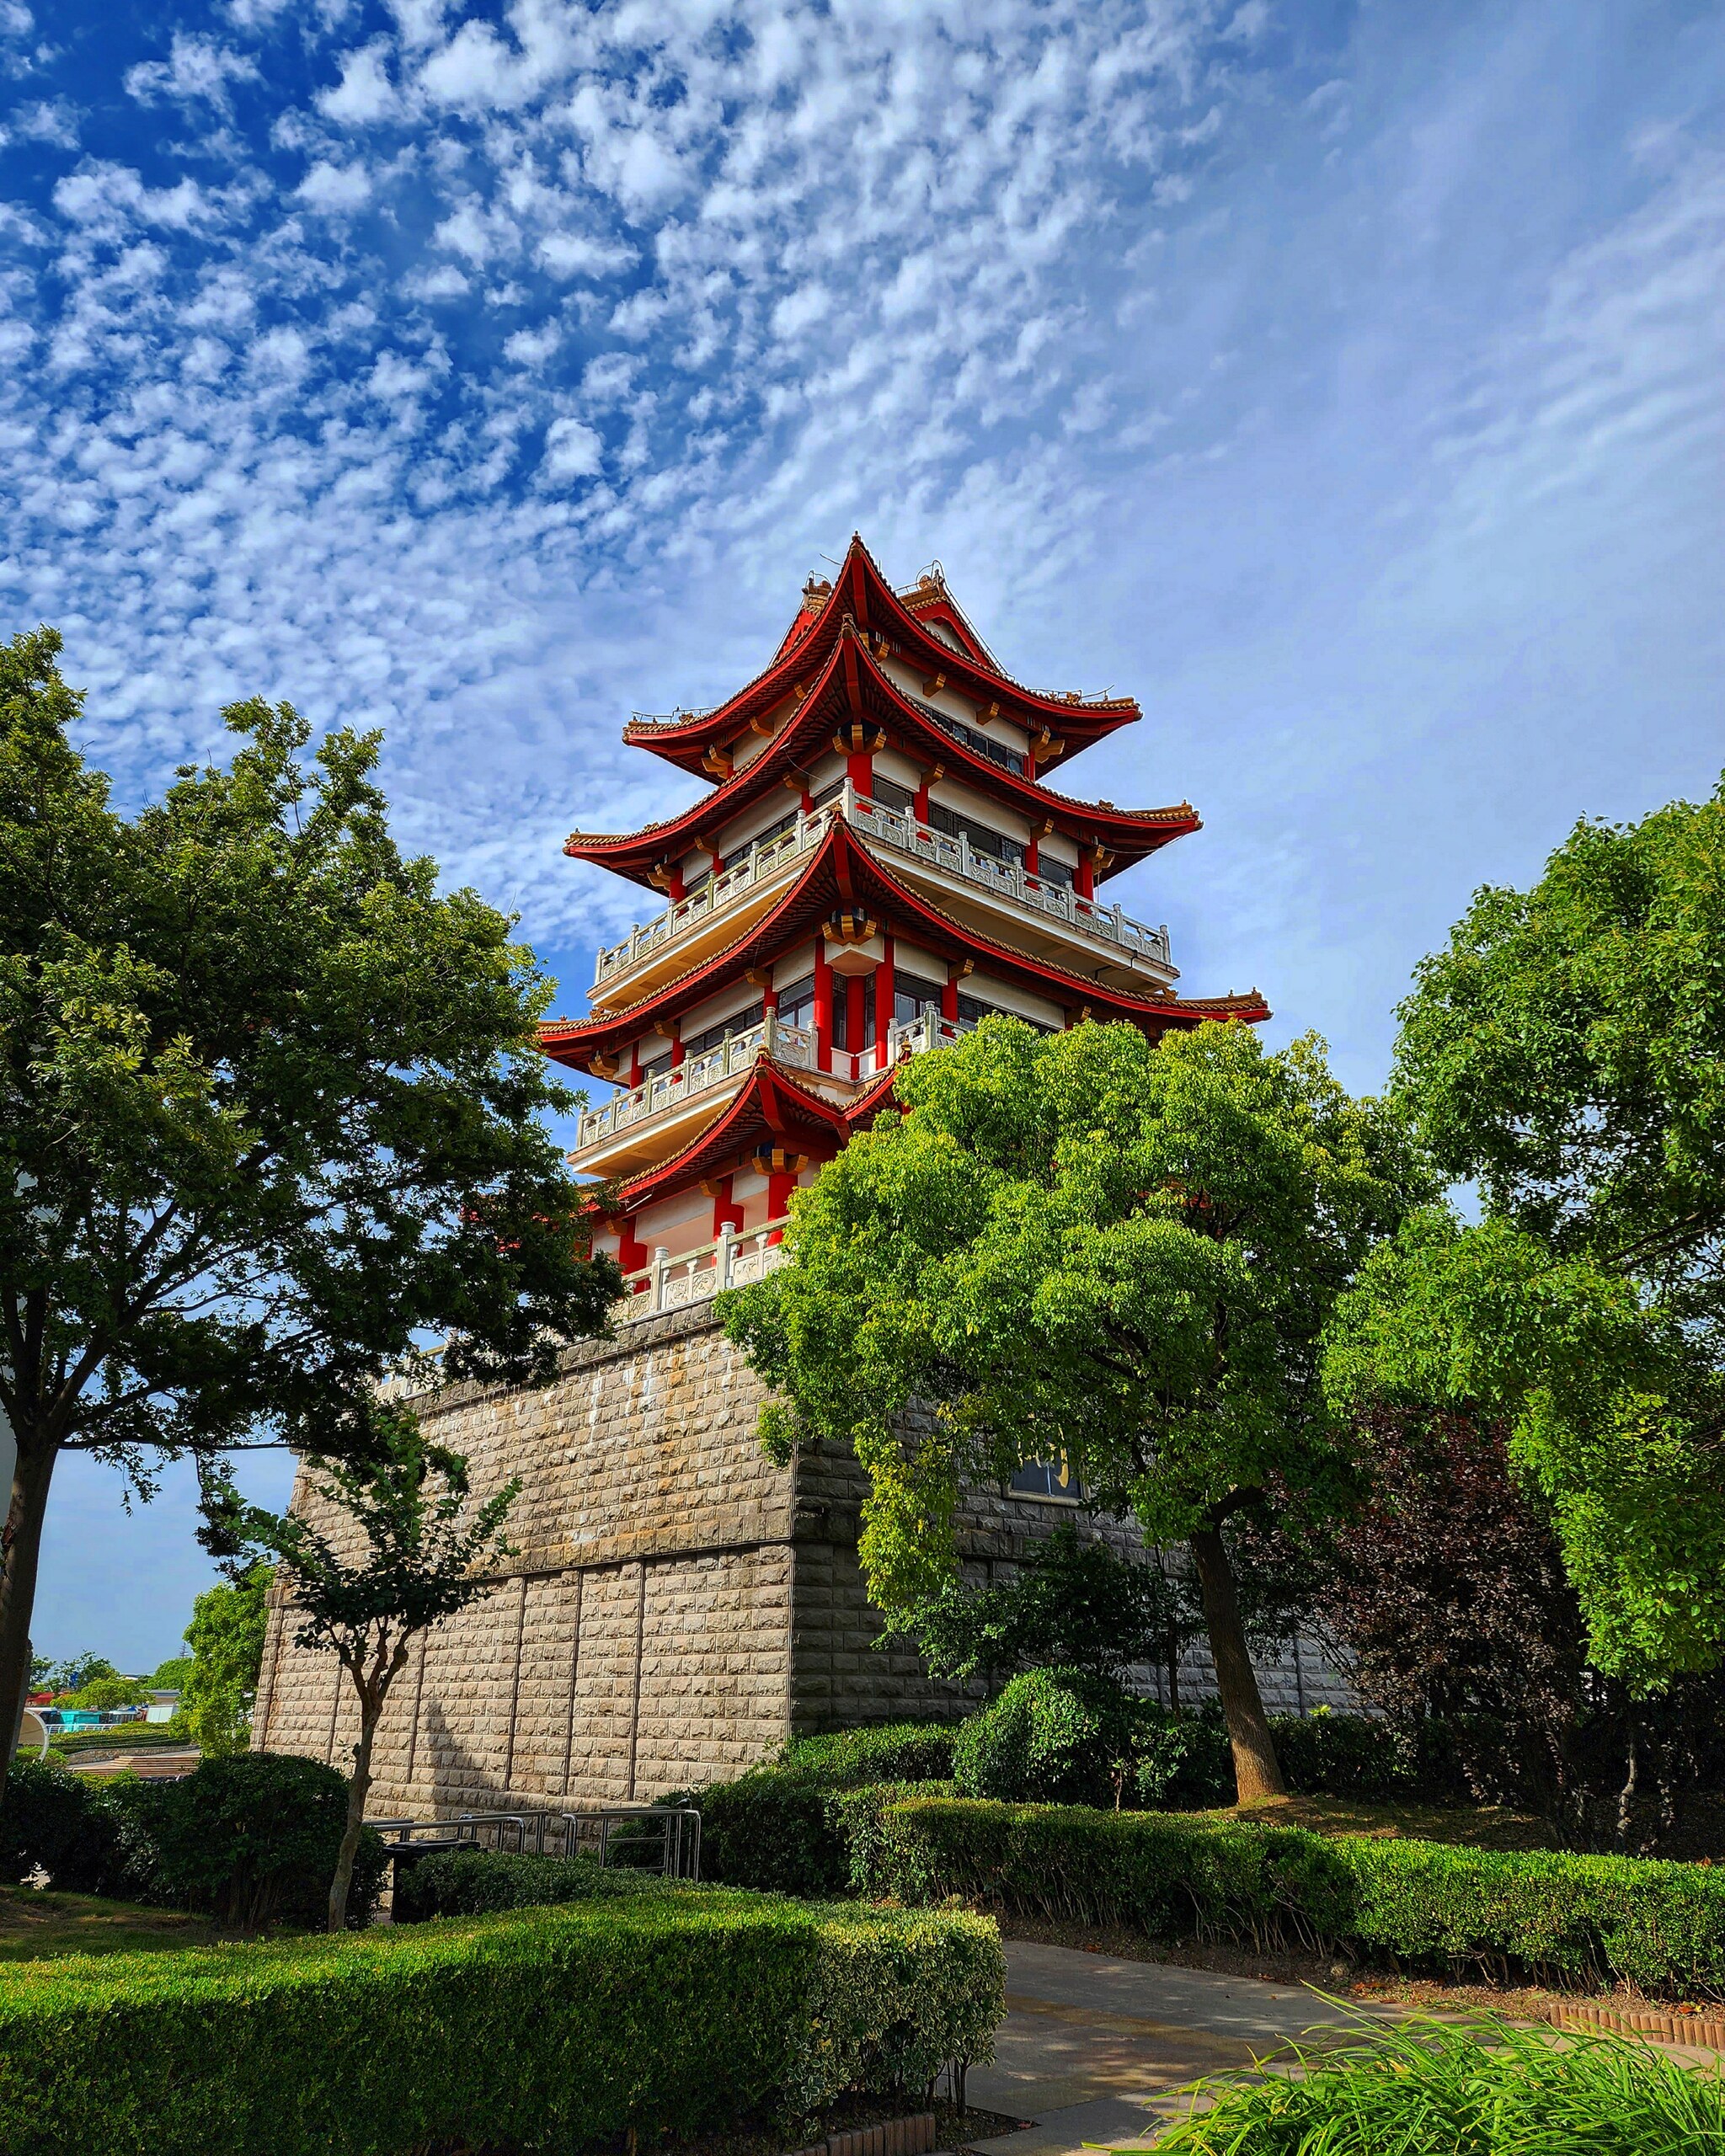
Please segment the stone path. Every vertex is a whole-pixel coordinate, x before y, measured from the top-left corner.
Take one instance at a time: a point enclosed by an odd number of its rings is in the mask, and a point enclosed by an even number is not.
[[[1071,2156],[1089,2143],[1115,2147],[1145,2143],[1184,2105],[1171,2093],[1198,2077],[1247,2065],[1311,2029],[1346,2020],[1394,2019],[1393,2007],[1332,2007],[1304,1987],[1128,1961],[1033,1943],[1007,1942],[1008,2018],[996,2036],[995,2063],[969,2073],[968,2097],[980,2107],[1038,2122],[1030,2129],[969,2145],[994,2156]]]

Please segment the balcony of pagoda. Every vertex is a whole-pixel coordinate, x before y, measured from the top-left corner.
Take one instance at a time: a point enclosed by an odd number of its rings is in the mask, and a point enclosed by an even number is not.
[[[854,791],[848,782],[834,800],[761,845],[696,893],[633,929],[628,938],[598,953],[591,998],[601,1007],[639,1000],[734,941],[776,901],[836,820],[843,820],[889,865],[952,915],[999,942],[1107,985],[1167,989],[1174,979],[1166,926],[1152,927],[1028,868],[975,850],[964,835],[951,835]]]
[[[773,1012],[708,1050],[687,1056],[678,1068],[661,1071],[581,1114],[570,1162],[579,1172],[612,1177],[634,1175],[676,1153],[723,1112],[763,1055],[842,1099],[882,1075],[905,1057],[949,1045],[972,1028],[968,1023],[930,1012],[890,1027],[883,1038],[857,1052],[830,1048],[820,1060],[814,1028],[781,1023]]]

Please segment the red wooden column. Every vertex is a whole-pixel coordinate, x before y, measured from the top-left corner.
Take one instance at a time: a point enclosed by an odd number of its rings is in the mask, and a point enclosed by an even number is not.
[[[619,1232],[618,1265],[625,1274],[644,1268],[649,1262],[649,1253],[645,1246],[636,1237],[633,1216],[625,1216],[617,1222]]]
[[[866,1016],[865,1001],[867,976],[852,975],[846,978],[846,1048],[853,1055],[860,1055],[865,1046]]]
[[[796,1189],[802,1164],[799,1159],[794,1165],[788,1163],[783,1171],[769,1174],[766,1216],[769,1220],[778,1219],[788,1212],[790,1196]],[[768,1241],[774,1245],[782,1239],[782,1229],[774,1228]]]
[[[1088,900],[1094,899],[1094,857],[1091,850],[1080,846],[1075,879],[1075,889],[1077,896]]]
[[[887,1067],[888,1046],[895,1019],[895,992],[894,937],[889,933],[883,937],[883,956],[877,963],[874,978],[876,1068],[877,1073]]]
[[[681,1035],[681,1021],[671,1021],[668,1028],[662,1026],[661,1030],[670,1030],[671,1035],[670,1066],[673,1070],[681,1066],[685,1055],[685,1051]]]
[[[712,1235],[716,1240],[728,1224],[735,1231],[743,1228],[743,1213],[741,1206],[733,1199],[733,1175],[727,1174],[713,1180],[704,1186],[710,1193],[713,1198]]]
[[[958,1017],[958,983],[960,977],[957,969],[952,969],[942,992],[942,1015],[946,1019],[956,1021]]]
[[[814,1026],[815,1036],[815,1066],[818,1070],[830,1071],[833,1033],[833,1012],[832,973],[826,956],[824,936],[816,935],[814,973]]]

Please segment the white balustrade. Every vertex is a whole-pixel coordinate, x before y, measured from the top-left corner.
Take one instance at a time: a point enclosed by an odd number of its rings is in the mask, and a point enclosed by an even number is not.
[[[847,781],[840,797],[770,841],[751,849],[745,859],[713,879],[698,892],[633,929],[628,940],[598,953],[594,991],[630,971],[646,956],[731,905],[746,893],[777,875],[815,846],[832,822],[841,818],[864,836],[937,871],[1111,945],[1117,951],[1162,970],[1170,965],[1167,927],[1152,928],[1059,883],[1042,878],[1016,862],[974,851],[965,835],[952,836],[855,792]]]
[[[674,1257],[660,1247],[648,1267],[624,1277],[624,1297],[611,1310],[614,1322],[627,1323],[704,1301],[727,1289],[756,1282],[785,1261],[781,1245],[774,1239],[788,1224],[786,1215],[744,1234],[727,1226],[716,1239]]]

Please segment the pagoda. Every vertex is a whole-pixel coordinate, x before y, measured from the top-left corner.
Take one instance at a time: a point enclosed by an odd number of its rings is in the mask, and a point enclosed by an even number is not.
[[[907,589],[891,586],[858,537],[834,579],[810,579],[797,615],[766,670],[716,708],[632,721],[622,737],[710,786],[696,806],[626,835],[572,835],[564,851],[660,893],[663,908],[598,957],[589,1017],[541,1029],[550,1057],[618,1090],[581,1116],[571,1164],[595,1182],[595,1247],[617,1257],[638,1315],[702,1299],[773,1263],[792,1196],[891,1099],[900,1061],[950,1044],[993,1011],[1054,1032],[1089,1019],[1132,1022],[1151,1038],[1218,1017],[1257,1022],[1269,1015],[1258,992],[1200,999],[1178,995],[1166,929],[1137,922],[1103,894],[1110,879],[1200,825],[1190,805],[1127,810],[1055,789],[1046,773],[1142,714],[1134,699],[1027,688],[1005,674],[934,568]]]

